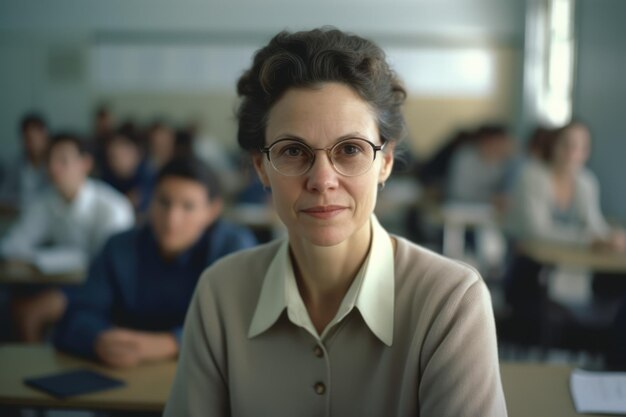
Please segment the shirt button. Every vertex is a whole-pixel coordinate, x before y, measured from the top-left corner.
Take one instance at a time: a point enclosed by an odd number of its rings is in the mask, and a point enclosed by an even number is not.
[[[318,395],[322,395],[326,392],[326,388],[324,384],[320,382],[319,382],[314,385],[314,389],[315,391]]]
[[[322,348],[319,346],[315,346],[314,351],[315,356],[319,358],[323,357],[324,353]]]

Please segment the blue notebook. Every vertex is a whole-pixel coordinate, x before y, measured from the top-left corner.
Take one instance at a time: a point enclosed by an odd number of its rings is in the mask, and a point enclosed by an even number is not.
[[[59,398],[66,398],[72,396],[90,393],[109,389],[124,386],[126,382],[89,370],[74,370],[66,372],[25,379],[24,383],[29,386],[45,392]]]

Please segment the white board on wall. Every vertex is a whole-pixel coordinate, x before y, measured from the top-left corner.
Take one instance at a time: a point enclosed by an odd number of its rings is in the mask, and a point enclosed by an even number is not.
[[[248,46],[115,44],[109,45],[93,46],[90,59],[90,79],[96,91],[117,92],[178,92],[183,93],[206,92],[234,92],[237,79],[251,63],[256,47]],[[495,82],[495,59],[490,49],[471,47],[415,47],[385,48],[390,62],[402,79],[411,94],[428,96],[477,97],[489,96],[493,91]]]

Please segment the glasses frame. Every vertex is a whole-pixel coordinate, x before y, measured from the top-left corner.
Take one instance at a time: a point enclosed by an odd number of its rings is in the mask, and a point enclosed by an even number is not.
[[[325,151],[329,161],[334,170],[340,175],[348,177],[354,177],[362,175],[368,172],[376,159],[377,151],[383,151],[388,141],[383,141],[382,145],[376,145],[366,139],[355,137],[340,140],[330,147],[322,148],[314,148],[307,144],[301,140],[289,138],[284,138],[277,141],[266,147],[261,148],[260,151],[265,154],[268,160],[275,171],[284,176],[293,177],[304,175],[309,172],[315,163],[317,154],[316,151]],[[336,167],[331,155],[331,153],[335,148],[343,143],[354,140],[359,140],[365,142],[371,146],[373,150],[373,157],[369,167],[361,173],[353,175],[348,175],[342,172]],[[285,141],[298,142],[310,150],[313,156],[309,165],[303,172],[293,175],[285,174],[278,169],[274,164],[270,156],[271,149],[281,142],[287,142]]]

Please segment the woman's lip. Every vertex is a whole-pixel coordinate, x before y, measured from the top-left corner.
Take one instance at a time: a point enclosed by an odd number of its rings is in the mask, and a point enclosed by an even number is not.
[[[308,213],[319,213],[336,211],[345,209],[346,208],[342,206],[331,205],[327,206],[316,206],[301,210]]]
[[[315,206],[317,207],[312,207],[302,210],[302,212],[312,217],[320,219],[328,219],[333,217],[339,214],[344,211],[347,207],[339,206]]]

